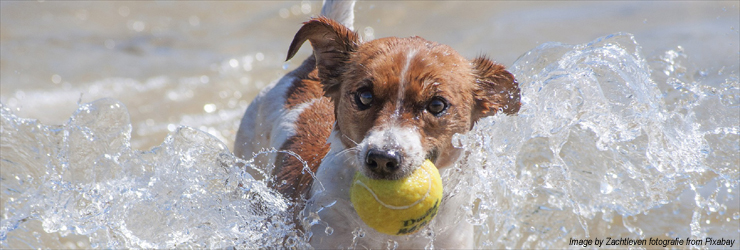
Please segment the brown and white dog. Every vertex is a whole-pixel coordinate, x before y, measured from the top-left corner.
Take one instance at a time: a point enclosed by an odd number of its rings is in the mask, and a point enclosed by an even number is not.
[[[271,186],[295,203],[296,216],[302,218],[320,218],[320,223],[304,220],[305,232],[310,235],[312,246],[318,248],[364,247],[377,248],[395,244],[402,248],[418,248],[429,246],[448,248],[473,248],[473,227],[460,216],[460,205],[470,202],[469,196],[445,194],[437,216],[428,228],[407,236],[390,236],[378,233],[364,224],[356,214],[349,200],[349,188],[355,172],[359,171],[372,178],[399,179],[410,173],[426,159],[430,159],[441,171],[454,165],[463,150],[452,146],[451,139],[455,133],[466,133],[481,118],[499,113],[514,114],[520,109],[520,91],[514,77],[501,66],[482,56],[468,61],[450,47],[417,37],[403,38],[388,37],[364,42],[352,29],[354,1],[326,1],[322,13],[325,17],[314,18],[304,23],[295,36],[289,48],[288,59],[292,58],[305,41],[311,42],[313,53],[302,65],[262,91],[247,109],[239,129],[235,146],[236,155],[249,160],[264,147],[294,152],[255,157],[265,165],[275,167],[264,171],[272,174]],[[305,171],[303,160],[310,171]],[[445,185],[445,191],[453,188]]]

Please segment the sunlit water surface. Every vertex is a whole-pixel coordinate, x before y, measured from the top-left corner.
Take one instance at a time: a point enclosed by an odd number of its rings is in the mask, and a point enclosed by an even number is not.
[[[2,79],[0,205],[0,245],[4,248],[118,248],[253,247],[282,245],[305,246],[308,237],[295,230],[287,210],[289,202],[243,171],[261,165],[234,157],[230,152],[238,120],[255,92],[296,64],[282,64],[287,43],[297,24],[319,9],[316,2],[249,5],[242,16],[211,5],[192,4],[180,16],[172,14],[169,21],[137,16],[137,10],[155,17],[154,11],[135,4],[79,5],[68,9],[72,24],[98,18],[103,22],[122,17],[125,31],[105,39],[79,31],[70,37],[87,37],[97,42],[72,45],[62,35],[26,34],[7,20],[7,7],[22,8],[3,2]],[[476,243],[479,248],[567,248],[569,238],[606,237],[657,238],[740,238],[740,84],[738,80],[738,45],[737,20],[737,5],[727,4],[706,8],[688,5],[685,11],[701,17],[691,23],[705,29],[720,31],[710,45],[695,29],[682,38],[681,24],[633,29],[631,25],[651,22],[640,15],[653,12],[655,19],[683,9],[659,5],[617,5],[617,14],[601,13],[602,17],[585,14],[604,7],[594,3],[573,4],[549,11],[553,6],[490,4],[497,6],[496,14],[504,17],[480,24],[478,18],[460,19],[470,31],[453,30],[446,21],[438,23],[443,30],[424,34],[459,32],[464,35],[439,39],[471,57],[483,50],[509,65],[522,87],[522,108],[518,115],[485,118],[468,134],[455,136],[452,143],[468,152],[455,168],[442,173],[447,195],[467,195],[471,199],[459,207],[458,216],[476,225]],[[414,23],[410,29],[425,29],[421,22],[400,19],[425,16],[417,10],[460,16],[480,12],[460,4],[428,3],[394,6],[387,3],[359,3],[357,27],[365,37],[420,34],[414,30],[404,34],[379,31],[401,23]],[[565,30],[543,31],[537,39],[567,42],[518,42],[536,34],[542,20],[519,23],[516,32],[504,33],[518,38],[499,38],[503,27],[495,26],[519,15],[556,19],[563,27],[573,22],[567,13],[592,17],[595,30],[612,25],[612,15],[632,18],[619,34],[606,27],[596,36],[585,30],[564,29],[585,40],[557,39]],[[36,35],[40,44],[58,44],[72,51],[89,51],[43,57],[58,62],[37,68],[21,66],[35,62],[15,53]],[[199,32],[214,32],[255,46],[242,51],[228,45],[209,51],[175,41],[204,36],[210,42],[235,43]],[[243,29],[279,22],[280,35],[235,34],[230,28],[216,29],[230,19]],[[333,234],[331,226],[312,216],[303,222],[326,228],[325,233]],[[88,72],[72,65],[108,64],[100,71]],[[203,14],[199,8],[223,14],[222,23],[208,23],[218,13]],[[666,45],[654,33],[675,34]],[[194,62],[168,62],[170,56]],[[117,17],[94,16],[111,11]]]

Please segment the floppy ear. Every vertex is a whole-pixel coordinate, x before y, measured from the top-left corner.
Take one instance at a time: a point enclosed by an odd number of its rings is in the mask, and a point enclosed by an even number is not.
[[[475,102],[475,106],[473,110],[473,121],[476,122],[481,118],[493,115],[500,110],[507,114],[514,114],[518,112],[521,106],[520,99],[520,89],[514,77],[510,72],[506,71],[504,66],[495,63],[484,56],[480,56],[472,61],[473,67],[473,71],[476,80],[473,93]]]
[[[311,43],[316,61],[316,65],[318,69],[318,74],[327,95],[338,90],[339,84],[340,83],[338,78],[344,70],[344,66],[348,60],[350,53],[355,51],[359,43],[359,36],[354,32],[348,28],[333,20],[325,17],[318,17],[305,22],[296,34],[290,46],[286,60],[290,59],[295,55],[302,44],[307,40]]]

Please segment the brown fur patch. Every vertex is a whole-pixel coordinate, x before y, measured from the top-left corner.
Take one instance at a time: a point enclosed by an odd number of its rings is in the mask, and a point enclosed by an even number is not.
[[[321,80],[326,93],[330,94],[336,90],[340,84],[338,76],[344,70],[342,69],[351,52],[354,52],[360,41],[359,35],[346,27],[335,21],[325,17],[318,17],[305,22],[303,26],[299,29],[290,45],[287,58],[288,60],[294,56],[303,43],[307,40],[311,43],[316,61],[315,65],[318,70],[318,75]]]
[[[494,115],[500,110],[507,114],[514,114],[518,112],[521,106],[520,99],[520,90],[517,82],[512,74],[505,70],[504,66],[495,63],[485,57],[481,56],[473,60],[474,73],[476,76],[476,87],[474,95],[477,103],[474,121],[486,116]]]
[[[299,68],[290,73],[297,77],[291,86],[287,91],[286,102],[284,105],[285,109],[291,109],[296,106],[314,99],[318,99],[324,96],[323,88],[317,74],[317,70],[315,70],[315,61],[311,55]]]
[[[419,133],[426,157],[432,159],[438,167],[450,166],[462,150],[454,148],[450,142],[454,133],[465,133],[482,117],[493,115],[500,110],[509,115],[519,111],[519,88],[513,76],[501,66],[481,56],[470,62],[448,46],[431,42],[419,37],[403,38],[383,38],[360,44],[357,34],[330,19],[319,17],[306,22],[296,35],[289,48],[288,59],[294,56],[301,44],[308,40],[313,48],[313,55],[291,74],[299,78],[289,89],[284,108],[289,109],[312,100],[318,100],[301,114],[296,125],[297,134],[284,143],[281,149],[295,152],[307,161],[309,170],[315,172],[329,148],[325,141],[329,136],[336,117],[335,129],[342,135],[340,139],[346,148],[356,147],[373,127],[395,126],[413,129]],[[279,154],[276,163],[274,188],[295,201],[308,193],[313,180],[298,159],[287,154]],[[355,98],[360,90],[369,90],[372,94],[372,103],[368,109],[359,108]],[[447,110],[438,114],[431,113],[428,108],[430,101],[442,98],[445,102]]]
[[[473,96],[475,80],[471,63],[448,46],[428,41],[418,37],[410,38],[385,38],[372,41],[361,45],[351,57],[345,72],[339,100],[335,100],[337,121],[342,133],[348,137],[341,138],[346,147],[353,147],[355,142],[361,142],[371,128],[391,125],[417,129],[422,139],[421,143],[428,157],[438,160],[437,164],[443,166],[452,163],[459,153],[450,143],[453,134],[466,132],[472,125],[471,115],[474,104]],[[373,102],[370,108],[363,110],[358,110],[354,100],[355,93],[361,88],[370,89],[373,94]],[[427,111],[427,106],[434,98],[444,98],[448,108],[438,116]]]
[[[286,153],[279,153],[277,157],[274,175],[275,179],[272,186],[282,194],[294,201],[307,194],[313,182],[313,178],[308,171],[315,173],[320,165],[322,158],[329,152],[329,144],[325,141],[330,135],[334,119],[333,114],[333,106],[327,97],[318,97],[313,104],[308,107],[300,114],[296,123],[296,134],[287,140],[280,149],[293,152],[300,156],[306,162],[308,169],[304,169],[303,162],[291,155]]]

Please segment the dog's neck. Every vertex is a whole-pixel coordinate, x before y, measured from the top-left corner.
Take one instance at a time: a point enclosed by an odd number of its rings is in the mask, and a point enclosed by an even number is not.
[[[316,178],[310,193],[313,198],[316,194],[328,192],[332,194],[325,194],[341,199],[349,199],[349,188],[352,180],[357,170],[351,162],[355,158],[351,151],[353,149],[347,149],[341,141],[341,131],[334,129],[326,142],[330,144],[330,150],[323,159],[321,165],[316,173]]]

